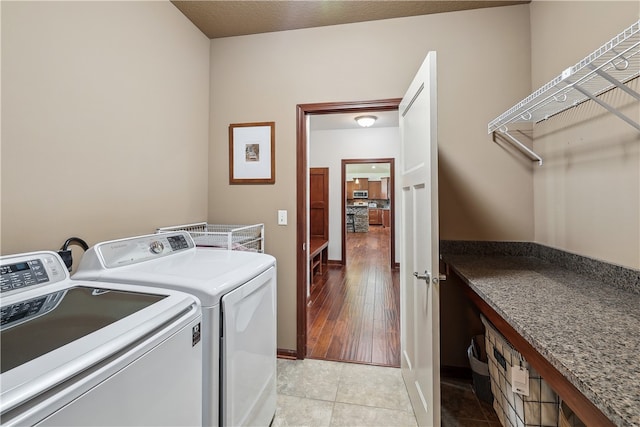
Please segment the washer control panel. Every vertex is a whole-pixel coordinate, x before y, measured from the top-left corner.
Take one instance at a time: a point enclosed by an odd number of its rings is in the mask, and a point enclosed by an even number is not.
[[[163,252],[164,248],[163,242],[156,240],[150,243],[150,251],[155,254],[159,254]]]
[[[110,268],[133,264],[175,254],[179,252],[186,251],[195,248],[193,240],[187,232],[181,231],[176,232],[164,233],[130,238],[100,243],[95,246],[95,251],[101,259],[105,267]],[[83,256],[89,258],[94,256],[93,250],[91,250]]]
[[[68,273],[60,258],[55,253],[49,252],[44,252],[40,253],[32,253],[20,255],[0,257],[0,292],[3,293],[19,290],[38,285],[57,282],[67,278]]]

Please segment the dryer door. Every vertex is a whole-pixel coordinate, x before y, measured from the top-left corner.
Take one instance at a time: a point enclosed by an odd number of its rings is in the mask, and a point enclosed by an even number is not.
[[[222,300],[221,373],[222,378],[221,403],[221,425],[232,426],[269,425],[275,413],[276,403],[276,270],[275,266],[224,296]]]

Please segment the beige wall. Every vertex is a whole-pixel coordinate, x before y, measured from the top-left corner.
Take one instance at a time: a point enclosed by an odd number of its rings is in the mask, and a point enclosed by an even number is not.
[[[169,2],[2,2],[2,41],[1,242],[3,254],[46,249],[56,250],[69,236],[79,236],[91,244],[103,240],[153,232],[155,227],[206,219],[209,90],[209,40]]]
[[[533,240],[533,203],[532,164],[521,161],[492,141],[486,130],[488,121],[530,91],[530,58],[529,5],[523,5],[416,17],[213,40],[211,44],[211,87],[209,197],[209,222],[264,222],[266,226],[266,251],[276,256],[278,263],[278,347],[288,349],[296,348],[296,237],[295,233],[296,203],[296,105],[302,103],[367,100],[401,97],[428,51],[438,50],[441,238],[453,239]],[[276,184],[263,186],[228,185],[228,124],[233,123],[276,121]],[[277,209],[289,210],[289,226],[276,226]]]
[[[535,148],[544,159],[544,166],[535,168],[534,183],[535,203],[535,240],[540,243],[633,268],[640,268],[640,132],[593,102],[587,102],[534,127]],[[594,51],[636,21],[640,15],[640,4],[636,1],[614,2],[560,2],[534,1],[531,5],[532,57],[532,81],[534,90],[546,83]],[[640,110],[638,101],[617,89],[602,96],[610,104],[620,106],[626,115],[640,121]],[[630,86],[640,93],[640,83],[637,78]]]

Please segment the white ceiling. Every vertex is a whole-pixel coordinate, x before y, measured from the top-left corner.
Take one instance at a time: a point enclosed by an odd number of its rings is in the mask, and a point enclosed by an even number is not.
[[[381,111],[379,112],[355,113],[343,113],[314,115],[310,115],[310,130],[314,131],[319,130],[350,129],[363,129],[356,123],[355,118],[362,115],[372,115],[378,118],[374,124],[369,128],[395,127],[399,127],[398,116],[398,111]]]
[[[363,164],[357,163],[359,164],[346,164],[346,171],[347,175],[356,174],[362,174],[366,176],[372,173],[389,175],[390,171],[390,163]]]

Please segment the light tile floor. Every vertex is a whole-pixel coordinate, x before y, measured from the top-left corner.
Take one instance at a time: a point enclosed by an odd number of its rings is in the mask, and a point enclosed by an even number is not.
[[[276,413],[272,427],[297,426],[367,426],[417,426],[416,421],[401,374],[400,369],[384,367],[309,359],[301,360],[291,360],[277,359],[278,371],[277,387],[278,397]],[[489,427],[500,426],[498,419],[490,405],[478,400],[473,392],[469,382],[443,379],[441,388],[442,406],[442,427]]]
[[[400,369],[384,367],[309,359],[303,361],[278,359],[278,379],[277,383],[278,399],[276,413],[272,426],[276,427],[293,426],[417,426],[416,421],[401,374]]]

